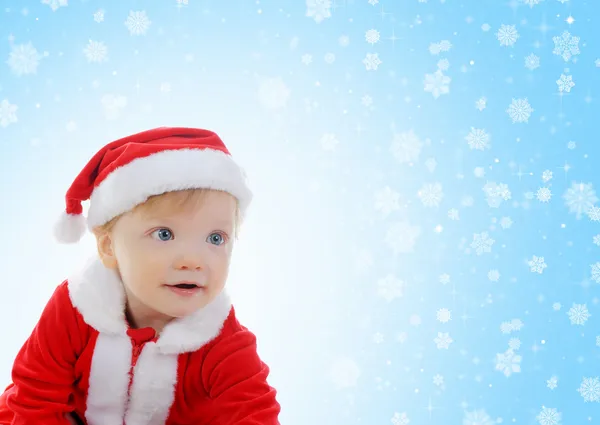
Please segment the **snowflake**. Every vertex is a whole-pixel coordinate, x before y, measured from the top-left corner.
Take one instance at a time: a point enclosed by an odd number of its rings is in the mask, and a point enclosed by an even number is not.
[[[559,425],[561,420],[561,413],[558,412],[556,408],[549,408],[542,406],[542,410],[536,417],[540,425]]]
[[[525,58],[525,67],[530,70],[534,70],[540,66],[540,58],[534,54],[531,54]]]
[[[129,15],[125,23],[126,26],[130,32],[131,35],[144,35],[152,23],[147,16],[145,11],[130,11]]]
[[[444,378],[442,375],[438,374],[436,374],[435,376],[434,374],[433,381],[434,385],[438,386],[439,387],[443,385],[444,383]]]
[[[446,323],[450,321],[451,319],[451,311],[446,308],[442,308],[437,311],[436,316],[437,320],[442,323]]]
[[[589,208],[586,213],[591,221],[596,222],[600,221],[600,207],[593,206]]]
[[[68,0],[42,0],[41,3],[50,6],[53,12],[54,11],[58,10],[60,7],[64,7],[68,6]]]
[[[598,234],[593,237],[593,243],[598,246],[600,246],[600,234]],[[600,264],[599,267],[600,269]],[[599,281],[598,283],[600,283]]]
[[[507,185],[502,183],[498,184],[494,182],[488,182],[484,185],[483,190],[486,196],[486,201],[490,208],[498,208],[502,203],[504,201],[510,200],[512,195]]]
[[[520,348],[521,344],[521,343],[520,339],[515,337],[510,339],[508,344],[510,349],[514,351],[518,350]]]
[[[533,273],[538,272],[536,273],[542,274],[544,270],[547,266],[544,260],[544,257],[538,257],[534,255],[531,260],[527,262],[530,268],[530,271]]]
[[[488,279],[492,282],[498,282],[501,276],[499,271],[495,269],[491,270],[490,270],[487,275]]]
[[[457,209],[453,208],[448,211],[448,218],[454,221],[455,221],[459,220],[460,216],[459,217],[459,212]]]
[[[515,25],[508,25],[502,24],[500,28],[496,34],[496,36],[501,46],[513,46],[519,37],[519,35],[516,29]]]
[[[392,424],[395,425],[408,425],[410,421],[407,416],[406,412],[401,413],[395,412],[391,420]]]
[[[591,315],[588,310],[586,304],[576,304],[574,303],[567,313],[568,316],[572,325],[579,325],[583,326],[588,319]]]
[[[0,102],[0,127],[6,128],[9,125],[18,121],[16,113],[19,107],[11,103],[7,99],[5,99]]]
[[[600,379],[597,377],[590,378],[588,377],[584,377],[582,382],[577,390],[583,398],[585,402],[600,402]]]
[[[539,188],[536,194],[537,199],[542,203],[546,203],[550,201],[552,194],[549,188],[545,187],[541,187],[543,188]]]
[[[442,95],[449,93],[449,85],[451,81],[451,78],[445,75],[444,75],[442,71],[438,69],[438,70],[431,74],[426,74],[424,81],[424,88],[425,92],[430,92],[436,100],[438,98]]]
[[[377,295],[383,298],[388,302],[390,302],[397,298],[401,298],[403,295],[404,282],[398,279],[394,276],[392,274],[388,274],[385,278],[379,280],[377,283],[378,290],[377,291]]]
[[[437,65],[438,69],[442,71],[446,71],[449,69],[450,65],[449,60],[447,59],[442,59],[438,61]]]
[[[368,0],[368,3],[373,6],[377,5],[379,2],[379,0]]]
[[[490,135],[483,129],[479,129],[471,127],[471,131],[465,138],[471,150],[479,150],[483,151],[491,147],[490,142]]]
[[[431,184],[424,184],[418,192],[418,196],[421,200],[422,204],[427,207],[438,207],[443,197],[442,187],[440,183],[435,183]]]
[[[531,6],[529,7],[532,8],[536,5],[542,2],[544,0],[522,0],[524,4]]]
[[[596,336],[596,346],[600,347],[600,336]]]
[[[16,76],[20,76],[30,74],[36,74],[41,57],[31,43],[26,43],[12,46],[8,61],[7,62],[12,71]]]
[[[571,75],[567,76],[563,74],[561,74],[560,78],[556,81],[558,88],[558,89],[560,93],[565,92],[570,92],[571,88],[575,86],[575,84],[572,79]]]
[[[495,425],[496,421],[490,418],[490,417],[484,409],[477,410],[471,411],[466,411],[463,420],[463,425]]]
[[[473,240],[471,244],[471,248],[475,249],[477,255],[481,255],[484,253],[491,253],[491,248],[495,241],[489,237],[487,232],[483,232],[479,234],[474,234]]]
[[[485,97],[481,97],[475,102],[475,106],[479,111],[483,111],[486,108],[487,104],[487,100]]]
[[[555,376],[553,376],[549,379],[548,379],[546,383],[548,388],[552,390],[556,388],[557,388],[558,380],[559,379]]]
[[[390,150],[395,159],[400,163],[409,163],[417,161],[419,158],[423,144],[413,130],[408,130],[410,131],[394,135]]]
[[[520,365],[522,358],[521,356],[516,354],[513,350],[508,349],[505,353],[498,353],[496,356],[496,370],[501,371],[506,377],[510,377],[514,373],[520,373],[521,369]]]
[[[106,45],[102,42],[92,41],[94,40],[89,40],[89,43],[83,51],[89,63],[94,62],[100,63],[107,60],[107,49]]]
[[[512,99],[512,103],[511,103],[506,111],[514,123],[527,123],[531,115],[534,110],[530,105],[526,97],[522,99]]]
[[[591,183],[586,184],[582,183],[572,183],[570,188],[567,190],[563,196],[566,205],[569,209],[569,212],[575,214],[577,219],[581,219],[582,215],[595,205],[599,200]]]
[[[400,209],[399,203],[400,199],[400,195],[388,186],[379,191],[375,195],[375,209],[382,212],[383,217],[388,216],[392,211],[396,211]]]
[[[592,280],[596,283],[600,283],[600,262],[596,262],[590,266],[591,270],[591,276]]]
[[[502,217],[500,221],[500,224],[503,229],[508,229],[512,227],[513,222],[511,218],[509,217]]]
[[[447,274],[443,274],[439,276],[439,282],[443,285],[447,285],[449,282],[450,284],[450,276]]]
[[[378,66],[382,64],[382,62],[379,58],[377,53],[374,54],[368,53],[362,62],[363,62],[367,71],[372,70],[377,70]]]
[[[564,31],[561,36],[557,36],[553,37],[553,41],[555,46],[553,50],[553,54],[557,55],[562,57],[565,62],[569,61],[572,57],[579,54],[580,52],[578,45],[580,38],[572,35],[567,31]]]
[[[100,9],[96,11],[93,16],[95,22],[100,23],[104,21],[105,13],[105,11],[101,9]]]
[[[366,42],[372,45],[377,43],[380,39],[380,32],[374,29],[371,29],[366,32],[365,36]]]
[[[548,170],[545,170],[542,174],[542,181],[546,183],[552,179],[553,175],[552,171]]]
[[[437,336],[434,340],[438,349],[448,349],[453,340],[449,335],[449,333],[438,332]]]
[[[574,141],[569,141],[567,144],[567,148],[571,150],[575,149],[576,147],[576,142]]]

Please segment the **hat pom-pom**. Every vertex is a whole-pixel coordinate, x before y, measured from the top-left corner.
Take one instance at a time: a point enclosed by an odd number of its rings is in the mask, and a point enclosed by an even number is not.
[[[54,226],[54,235],[58,242],[66,244],[76,243],[80,240],[86,231],[86,219],[84,215],[80,214],[70,214],[63,212]]]

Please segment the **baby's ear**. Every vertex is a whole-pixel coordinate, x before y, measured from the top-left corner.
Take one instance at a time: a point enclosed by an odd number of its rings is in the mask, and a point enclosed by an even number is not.
[[[117,261],[116,257],[114,253],[113,244],[110,231],[102,230],[104,229],[94,228],[93,232],[96,238],[98,252],[100,259],[104,266],[110,269],[113,269],[117,267]]]

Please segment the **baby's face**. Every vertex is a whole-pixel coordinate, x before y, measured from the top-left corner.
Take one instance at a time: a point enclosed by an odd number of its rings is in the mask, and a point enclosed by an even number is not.
[[[111,247],[132,308],[138,307],[172,318],[187,316],[208,304],[222,291],[226,281],[233,247],[236,204],[235,198],[224,192],[208,192],[202,204],[168,216],[153,216],[147,213],[133,212],[127,213],[118,220],[111,232]]]

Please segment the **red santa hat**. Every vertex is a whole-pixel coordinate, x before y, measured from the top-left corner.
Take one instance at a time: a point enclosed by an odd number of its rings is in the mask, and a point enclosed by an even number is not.
[[[103,224],[142,203],[152,196],[171,191],[200,188],[226,191],[238,199],[240,211],[242,218],[252,199],[252,193],[247,185],[244,171],[233,160],[230,153],[218,135],[209,130],[189,128],[172,128],[162,127],[126,137],[107,144],[94,155],[73,182],[66,195],[66,209],[56,224],[54,231],[55,236],[61,243],[74,243],[80,240],[86,230],[86,225],[90,229]],[[82,202],[89,200],[88,218],[83,216]]]

